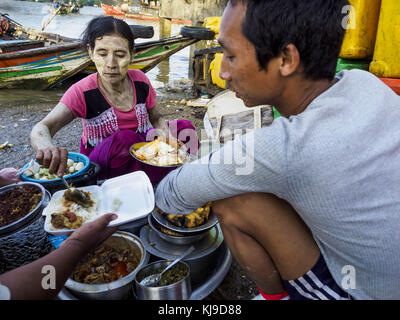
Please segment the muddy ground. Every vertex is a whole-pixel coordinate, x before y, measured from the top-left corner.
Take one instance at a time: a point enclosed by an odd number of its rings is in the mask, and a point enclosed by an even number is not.
[[[33,126],[39,121],[54,107],[57,102],[54,98],[50,98],[45,102],[37,103],[31,102],[29,98],[22,91],[18,100],[14,98],[9,104],[6,100],[1,101],[0,106],[0,145],[7,141],[13,146],[0,150],[0,168],[9,167],[21,168],[34,157],[34,153],[30,145],[29,135]],[[195,100],[197,97],[188,85],[178,88],[165,88],[158,90],[157,104],[166,120],[183,119],[191,120],[199,133],[203,126],[203,119],[206,109],[203,107],[188,107],[185,102]],[[257,290],[253,282],[245,275],[243,271],[233,258],[232,265],[226,277],[216,290],[205,299],[210,300],[243,300],[250,299],[258,294]],[[63,146],[72,152],[79,152],[80,138],[82,131],[81,120],[75,120],[57,133],[54,139],[56,145]]]

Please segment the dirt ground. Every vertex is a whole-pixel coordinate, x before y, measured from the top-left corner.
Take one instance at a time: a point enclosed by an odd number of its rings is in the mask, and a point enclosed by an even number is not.
[[[46,115],[55,105],[57,101],[50,99],[45,103],[35,103],[30,101],[28,96],[25,98],[22,91],[20,99],[11,103],[0,103],[0,145],[7,141],[13,146],[0,150],[0,168],[9,167],[21,168],[34,157],[34,153],[30,145],[30,141],[29,137],[32,127]],[[187,107],[186,102],[197,98],[188,86],[175,90],[161,90],[157,98],[157,104],[166,120],[185,119],[191,120],[199,133],[203,126],[203,118],[206,111],[204,107]],[[232,265],[225,279],[220,285],[206,300],[248,300],[259,294],[253,282],[245,275],[243,271],[233,258]],[[54,139],[56,145],[63,146],[72,152],[79,152],[80,138],[82,131],[81,120],[75,120],[57,133]]]

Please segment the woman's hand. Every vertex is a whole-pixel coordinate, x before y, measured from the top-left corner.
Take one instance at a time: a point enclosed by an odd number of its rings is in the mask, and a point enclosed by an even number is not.
[[[5,168],[1,170],[0,171],[0,186],[4,186],[10,184],[16,183],[20,181],[20,171],[16,169],[12,168]]]
[[[61,148],[54,146],[41,149],[37,150],[36,155],[36,159],[38,163],[43,165],[44,167],[49,169],[49,173],[53,174],[56,173],[60,177],[64,175],[67,164],[68,156],[68,152],[66,148]]]
[[[34,126],[31,133],[31,144],[36,153],[36,160],[45,167],[49,169],[49,172],[53,174],[55,173],[60,177],[64,175],[64,171],[66,167],[68,158],[68,152],[65,148],[61,148],[54,146],[52,139],[55,134],[62,128],[71,122],[74,118],[73,114],[67,106],[61,102],[60,102],[45,118]]]

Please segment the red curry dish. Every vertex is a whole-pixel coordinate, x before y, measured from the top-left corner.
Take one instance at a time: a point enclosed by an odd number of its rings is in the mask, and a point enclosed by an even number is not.
[[[100,284],[109,283],[118,280],[134,271],[140,262],[140,258],[136,252],[130,248],[119,247],[111,246],[107,244],[104,244],[98,249],[88,254],[77,266],[73,272],[71,278],[75,281],[86,284]]]
[[[31,185],[22,185],[8,191],[0,195],[0,227],[2,227],[12,223],[22,218],[30,212],[34,210],[37,206],[41,200],[43,195],[42,191],[38,187]]]

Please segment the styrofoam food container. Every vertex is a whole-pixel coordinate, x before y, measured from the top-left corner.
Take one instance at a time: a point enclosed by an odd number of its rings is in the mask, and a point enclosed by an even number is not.
[[[83,223],[87,223],[96,219],[100,216],[107,213],[116,213],[118,218],[110,223],[110,226],[117,226],[143,218],[153,210],[155,206],[154,190],[148,177],[142,170],[131,173],[107,180],[100,186],[90,186],[77,188],[80,190],[91,192],[91,198],[95,201],[95,205],[87,210],[81,207],[76,213],[84,217]],[[56,229],[51,224],[51,213],[60,212],[62,208],[61,200],[65,191],[65,189],[54,193],[48,205],[43,211],[43,215],[46,216],[44,228],[47,233],[55,235],[72,233],[75,229]],[[119,206],[115,206],[115,201],[120,202]]]

